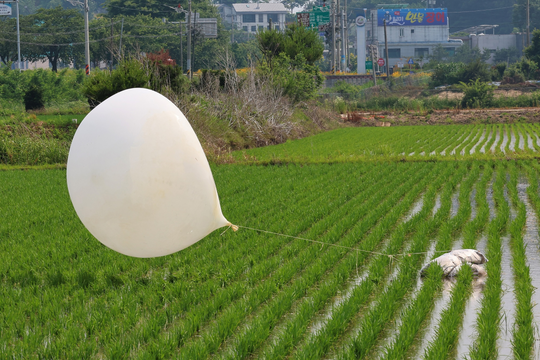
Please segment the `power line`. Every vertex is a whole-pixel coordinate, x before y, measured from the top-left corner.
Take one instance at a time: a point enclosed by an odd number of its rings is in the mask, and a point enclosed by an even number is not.
[[[41,46],[69,46],[84,45],[86,42],[77,42],[62,44],[47,44],[30,42],[26,42],[20,41],[21,44]],[[172,34],[152,35],[129,35],[124,34],[122,38],[154,38],[172,36],[177,36],[181,33],[170,33]],[[103,41],[109,40],[120,37],[120,35],[114,35],[112,36],[103,38],[89,41],[91,43],[95,43]],[[16,42],[16,40],[7,39],[3,38],[0,38],[0,41],[12,42]]]
[[[488,9],[477,10],[461,11],[457,11],[447,12],[450,14],[467,13],[471,13],[488,11],[492,11],[506,9],[513,8],[513,6],[508,6],[510,7],[504,7]]]

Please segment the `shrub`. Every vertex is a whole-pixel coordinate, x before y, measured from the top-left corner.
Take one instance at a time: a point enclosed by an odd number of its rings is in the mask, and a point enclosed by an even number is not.
[[[24,95],[24,102],[26,111],[33,110],[38,110],[44,108],[43,92],[43,88],[37,84],[31,84],[26,91]]]
[[[83,92],[88,99],[90,106],[94,107],[111,96],[123,90],[136,87],[149,88],[150,78],[150,74],[147,67],[142,62],[132,58],[122,61],[118,64],[117,68],[111,71],[105,70],[95,70],[83,86]]]
[[[493,87],[484,82],[479,79],[471,80],[468,84],[464,82],[460,82],[459,88],[463,91],[464,95],[461,101],[461,104],[463,108],[489,107],[493,101]]]

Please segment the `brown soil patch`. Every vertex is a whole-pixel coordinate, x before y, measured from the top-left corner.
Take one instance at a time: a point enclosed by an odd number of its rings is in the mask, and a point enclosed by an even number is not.
[[[515,108],[513,109],[489,109],[455,110],[440,110],[429,113],[395,113],[386,111],[380,112],[355,112],[347,114],[344,118],[350,119],[349,122],[358,126],[377,126],[380,121],[389,122],[392,126],[415,125],[440,125],[463,124],[483,124],[514,123],[518,122],[531,123],[540,122],[540,108]]]

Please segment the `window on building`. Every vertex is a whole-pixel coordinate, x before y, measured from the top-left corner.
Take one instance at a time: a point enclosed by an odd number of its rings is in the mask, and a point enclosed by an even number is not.
[[[252,32],[256,32],[256,26],[251,26],[251,30]]]
[[[263,21],[263,14],[258,14],[258,22],[262,23]]]
[[[445,47],[444,49],[447,56],[454,56],[455,54],[455,48],[453,47]]]
[[[243,18],[243,23],[255,23],[256,21],[255,14],[244,14],[242,20]]]
[[[388,57],[391,58],[401,58],[401,49],[397,48],[399,49],[388,49]]]
[[[278,21],[278,14],[269,14],[268,13],[267,18],[272,20],[272,23],[278,23],[279,19]]]
[[[415,58],[427,58],[429,54],[429,48],[415,48],[415,50],[414,54]]]
[[[411,29],[411,34],[414,34],[414,29]]]
[[[274,26],[274,29],[278,31],[280,30],[280,26],[279,25],[275,25],[277,26]]]
[[[247,31],[246,32],[248,31],[248,26],[243,26],[243,31]]]
[[[259,24],[258,29],[259,31],[263,31],[264,30],[264,26],[260,25]]]
[[[367,37],[370,38],[371,36],[371,30],[368,30],[367,33]]]
[[[401,28],[399,30],[399,36],[402,37],[404,36],[404,30],[405,29]]]

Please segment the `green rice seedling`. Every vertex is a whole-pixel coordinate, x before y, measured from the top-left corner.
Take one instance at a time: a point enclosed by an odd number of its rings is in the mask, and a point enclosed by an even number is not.
[[[436,298],[442,284],[441,279],[442,275],[440,267],[429,267],[430,271],[435,271],[439,275],[430,278],[428,274],[428,280],[424,282],[416,297],[411,302],[403,312],[401,319],[401,326],[397,331],[397,335],[391,344],[387,345],[382,359],[398,359],[405,358],[408,351],[433,306],[433,299]],[[467,218],[466,214],[470,213],[470,203],[467,209],[466,202],[460,208],[459,212],[454,219],[446,222],[441,226],[439,234],[439,240],[435,247],[441,249],[448,248],[451,244],[452,233],[461,226],[461,222],[451,221],[457,218],[463,221]],[[478,176],[478,166],[474,166],[467,179],[462,183],[460,199],[466,198],[467,200],[473,185]],[[445,196],[446,199],[450,199],[450,191]]]
[[[292,282],[284,288],[284,292],[282,296],[292,296],[287,294],[296,294],[298,296],[306,291],[306,287],[308,288],[324,274],[339,258],[343,256],[343,251],[338,248],[330,248],[323,253],[326,254],[322,258],[309,266],[305,271],[305,275]],[[228,320],[222,324],[225,326],[215,327],[214,331],[210,330],[194,341],[186,344],[179,356],[187,358],[192,358],[204,353],[210,354],[218,349],[225,336],[232,335],[232,330],[238,326]],[[222,320],[235,318],[239,322],[243,317],[244,309],[250,309],[256,304],[266,299],[271,292],[265,291],[266,295],[262,297],[258,296],[254,298],[252,303],[249,298],[240,303],[229,312],[227,312]],[[283,280],[285,284],[290,277],[299,270],[297,269],[291,270]],[[306,259],[314,257],[318,253],[316,252],[309,255]],[[283,272],[287,271],[287,267],[282,267],[278,272]],[[381,204],[383,210],[386,206],[390,206],[388,210],[392,207],[386,203]],[[271,286],[274,282],[261,284],[262,285]],[[343,244],[343,240],[337,243]],[[353,239],[354,243],[359,240]],[[246,301],[250,301],[249,303],[245,304]],[[302,279],[306,278],[307,282]]]
[[[424,359],[444,359],[449,358],[452,353],[452,343],[454,347],[460,333],[457,330],[461,324],[462,318],[461,316],[465,309],[465,305],[472,288],[472,269],[468,266],[462,266],[458,274],[456,284],[452,292],[452,297],[448,308],[443,311],[441,318],[440,326],[438,327],[436,340],[429,346],[424,355]]]
[[[421,254],[409,256],[405,256],[402,261],[401,267],[402,271],[398,275],[397,279],[388,286],[384,293],[379,297],[385,299],[385,301],[376,303],[363,318],[359,327],[360,331],[345,348],[339,355],[340,358],[362,358],[368,355],[377,338],[377,335],[394,314],[399,303],[399,299],[402,298],[414,283],[420,266]],[[429,240],[438,230],[439,226],[448,215],[449,205],[448,203],[446,214],[441,213],[426,223],[412,239],[412,245],[409,251],[413,254],[426,250]]]
[[[531,280],[529,267],[526,262],[526,250],[522,234],[526,219],[526,213],[525,204],[519,200],[517,189],[518,170],[514,163],[509,163],[510,179],[508,186],[510,198],[514,207],[517,208],[517,216],[511,223],[509,227],[511,238],[510,244],[512,255],[514,280],[515,284],[515,296],[517,301],[515,315],[515,324],[513,328],[513,352],[516,359],[525,359],[530,358],[532,350],[534,346],[534,339],[532,305],[532,294],[534,290]]]
[[[509,214],[509,207],[503,195],[503,189],[506,175],[503,167],[499,165],[496,170],[497,171],[496,180],[493,187],[495,201],[497,208],[497,216],[488,224],[488,234],[487,257],[490,261],[486,265],[486,269],[489,275],[485,286],[481,309],[477,319],[477,326],[478,336],[470,354],[472,359],[481,359],[497,357],[497,348],[496,343],[498,336],[500,316],[499,316],[501,305],[501,233],[506,230]]]

